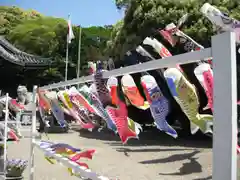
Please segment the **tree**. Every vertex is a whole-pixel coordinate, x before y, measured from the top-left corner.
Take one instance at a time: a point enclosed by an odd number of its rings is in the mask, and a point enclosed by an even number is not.
[[[42,78],[41,79],[46,81],[50,83],[51,82],[56,82],[54,81],[61,79],[59,80],[63,80],[64,79],[60,72],[59,72],[57,68],[51,68],[44,70],[43,73],[39,74],[38,77],[38,78]]]
[[[17,26],[12,30],[10,32],[7,36],[7,38],[23,51],[33,54],[44,56],[50,56],[55,55],[54,53],[58,50],[59,44],[59,42],[61,38],[62,29],[66,29],[66,21],[62,19],[58,18],[46,17],[39,17],[41,18],[30,20],[28,20]]]
[[[127,7],[126,12],[121,28],[117,29],[118,24],[114,28],[113,33],[117,34],[116,36],[112,36],[109,44],[111,44],[111,49],[117,49],[117,51],[111,51],[113,56],[117,60],[121,59],[128,49],[130,50],[136,47],[147,36],[155,36],[163,42],[164,40],[157,36],[153,30],[160,28],[164,28],[168,24],[173,22],[176,23],[179,18],[186,13],[190,14],[189,18],[182,30],[187,34],[206,47],[210,46],[210,38],[213,34],[212,24],[199,12],[200,8],[206,1],[216,6],[225,12],[238,19],[240,19],[240,1],[223,0],[206,0],[202,1],[194,0],[185,0],[181,1],[171,0],[133,0],[135,1],[127,0],[116,0],[116,6],[119,8],[123,8]],[[118,32],[115,32],[116,28]],[[173,50],[173,52],[177,50]]]
[[[19,8],[14,6],[12,7],[4,6],[0,6],[0,35],[5,35],[9,33],[13,28],[19,24],[21,24],[23,20],[39,18],[41,16],[42,16],[41,14],[33,10],[25,11]]]

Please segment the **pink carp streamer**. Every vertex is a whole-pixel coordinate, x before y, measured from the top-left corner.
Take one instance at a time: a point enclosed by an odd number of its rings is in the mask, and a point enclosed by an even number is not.
[[[8,135],[15,141],[19,141],[19,138],[18,137],[13,130],[10,129],[8,132]]]
[[[107,106],[106,109],[109,115],[114,122],[117,128],[118,133],[123,144],[126,144],[129,139],[134,138],[138,139],[138,137],[137,133],[130,129],[128,123],[128,114],[126,104],[119,99],[117,91],[118,86],[118,82],[116,78],[110,78],[112,82],[111,85],[109,84],[110,92],[112,96],[112,101],[119,107],[115,108],[111,106]]]
[[[129,139],[133,138],[137,138],[137,134],[131,130],[128,126],[128,116],[126,114],[126,105],[121,101],[119,101],[118,108],[114,108],[114,107],[107,106],[106,109],[109,115],[114,122],[117,128],[118,133],[123,144],[126,144]]]
[[[209,64],[205,63],[203,63],[198,66],[198,67],[195,68],[194,73],[197,78],[205,91],[206,94],[208,99],[208,103],[206,107],[202,109],[206,109],[210,108],[212,111],[213,113],[213,74],[212,69],[211,69]]]
[[[211,109],[213,113],[213,73],[212,75],[211,70],[210,70],[203,72],[204,82],[204,83],[206,94],[208,98],[208,105]]]
[[[70,158],[72,161],[77,161],[81,158],[93,159],[93,156],[96,151],[97,150],[91,149],[93,150],[86,150],[86,151],[75,154],[74,156]]]

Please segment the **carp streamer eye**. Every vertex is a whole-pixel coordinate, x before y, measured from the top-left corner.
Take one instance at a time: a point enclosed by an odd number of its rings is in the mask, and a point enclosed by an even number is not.
[[[159,92],[155,92],[155,93],[151,95],[151,98],[154,100],[156,100],[160,98],[161,96]]]
[[[185,43],[184,48],[186,51],[190,51],[194,49],[194,43],[190,41],[189,41]]]
[[[224,16],[229,17],[229,14],[225,12],[222,12],[222,13]]]
[[[179,40],[180,43],[186,43],[187,42],[186,38],[180,37]]]
[[[229,24],[234,23],[233,19],[229,17],[230,16],[226,13],[222,12],[222,16],[221,14],[220,16],[224,24]]]
[[[154,108],[156,114],[159,114],[160,113],[159,108]]]

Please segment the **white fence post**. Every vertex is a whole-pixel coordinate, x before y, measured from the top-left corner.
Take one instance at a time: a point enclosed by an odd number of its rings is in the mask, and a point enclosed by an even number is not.
[[[212,51],[213,61],[214,83],[214,122],[213,145],[213,180],[237,180],[237,153],[236,149],[237,145],[237,97],[236,64],[236,53],[235,34],[231,32],[228,32],[218,35],[212,37]]]
[[[31,104],[32,118],[32,122],[30,138],[30,151],[29,168],[30,169],[29,176],[29,180],[33,180],[34,178],[34,149],[35,143],[34,145],[36,133],[36,108],[37,92],[37,86],[35,86],[34,85],[33,90],[32,99],[33,97]]]
[[[6,96],[5,114],[4,130],[4,164],[3,171],[4,176],[3,180],[6,180],[7,170],[6,172],[7,168],[7,148],[8,132],[8,126],[9,110],[9,93],[7,93]]]

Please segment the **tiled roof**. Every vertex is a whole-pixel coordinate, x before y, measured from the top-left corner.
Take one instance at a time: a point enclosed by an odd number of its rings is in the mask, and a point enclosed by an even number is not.
[[[0,36],[0,57],[10,62],[18,65],[27,67],[30,66],[34,66],[38,67],[42,66],[46,66],[50,65],[51,61],[51,58],[44,58],[26,53],[21,51],[15,47],[10,43],[2,36]]]

